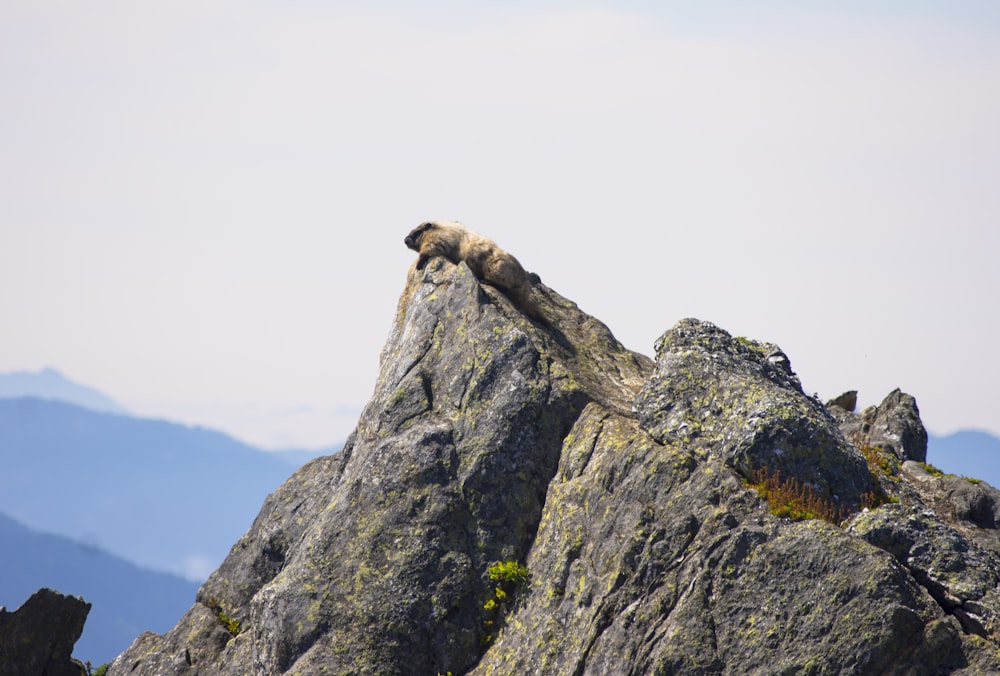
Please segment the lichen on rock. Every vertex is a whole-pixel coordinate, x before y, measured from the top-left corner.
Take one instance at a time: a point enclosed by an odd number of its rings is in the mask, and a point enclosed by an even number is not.
[[[868,422],[873,436],[898,445],[900,472],[883,482],[850,437],[856,416],[804,394],[787,356],[773,344],[734,337],[706,321],[681,320],[656,343],[656,362],[625,349],[604,325],[540,283],[533,292],[551,327],[523,316],[503,294],[478,282],[467,266],[433,258],[423,270],[411,270],[381,360],[374,392],[342,452],[307,464],[269,496],[255,522],[201,589],[193,607],[169,633],[142,636],[110,666],[110,674],[547,674],[980,673],[1000,670],[995,637],[997,549],[972,530],[996,532],[996,496],[932,486],[904,461],[919,455],[919,438],[903,394]],[[746,481],[755,467],[789,476],[853,516],[843,527],[821,521],[796,522],[776,516]],[[516,590],[499,588],[488,571],[505,562],[528,566]],[[864,494],[891,489],[896,503],[863,512]],[[968,517],[944,519],[933,510],[960,503]],[[240,626],[220,623],[219,608]]]
[[[797,480],[830,500],[854,508],[860,505],[862,495],[878,488],[861,454],[846,440],[837,424],[819,401],[804,394],[787,357],[776,345],[732,337],[726,331],[706,322],[690,319],[681,321],[657,341],[656,369],[635,401],[640,424],[654,438],[663,443],[680,444],[704,457],[713,457],[748,477],[754,468],[766,468]]]
[[[834,401],[828,408],[847,437],[868,445],[886,450],[902,461],[908,460],[922,462],[926,460],[928,435],[920,419],[918,407],[913,397],[896,389],[887,395],[879,405],[869,407],[857,414],[838,405]]]

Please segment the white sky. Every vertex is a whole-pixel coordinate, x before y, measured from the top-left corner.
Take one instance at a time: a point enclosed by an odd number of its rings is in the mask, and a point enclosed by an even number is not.
[[[1000,285],[1000,2],[779,2],[451,3],[325,2],[321,0],[0,0],[0,372],[52,367],[111,396],[134,413],[215,427],[263,447],[324,447],[344,439],[374,387],[378,359],[412,255],[401,239],[423,219],[457,219],[496,240],[551,286],[603,321],[628,346],[651,356],[654,339],[684,316],[711,320],[732,333],[779,343],[808,390],[826,399],[853,388],[867,406],[898,386],[916,396],[927,428],[938,434],[972,426],[1000,434],[997,294]]]

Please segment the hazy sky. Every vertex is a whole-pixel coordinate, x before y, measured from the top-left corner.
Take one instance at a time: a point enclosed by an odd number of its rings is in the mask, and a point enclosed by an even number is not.
[[[866,406],[898,386],[917,397],[927,427],[936,434],[973,426],[1000,434],[1000,315],[1000,2],[752,2],[350,3],[315,0],[0,0],[0,372],[56,367],[74,380],[100,389],[136,414],[210,426],[265,447],[332,445],[346,437],[374,386],[378,360],[412,256],[401,239],[423,219],[456,219],[496,240],[556,290],[605,322],[625,345],[652,356],[654,339],[684,316],[709,320],[735,334],[776,342],[787,352],[807,391],[828,398],[855,388]]]

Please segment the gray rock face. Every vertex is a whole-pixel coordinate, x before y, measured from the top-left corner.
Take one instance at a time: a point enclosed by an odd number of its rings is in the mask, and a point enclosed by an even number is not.
[[[1000,526],[1000,490],[978,479],[931,472],[934,468],[915,462],[904,462],[901,467],[902,474],[908,480],[908,484],[918,491],[922,502],[928,505],[967,535],[989,550],[1000,552],[1000,544],[997,540]]]
[[[310,462],[268,498],[255,522],[200,591],[195,605],[170,633],[143,635],[111,665],[110,674],[418,674],[879,673],[924,674],[1000,670],[993,624],[996,553],[936,515],[929,490],[898,476],[899,503],[859,513],[861,500],[880,486],[860,451],[844,437],[843,420],[803,393],[786,356],[774,345],[737,338],[705,322],[685,319],[658,340],[656,363],[621,347],[606,327],[540,284],[536,296],[552,330],[523,317],[503,295],[478,283],[467,267],[434,259],[423,271],[412,271],[384,350],[374,394],[341,454]],[[794,479],[814,496],[856,516],[845,525],[778,518],[745,480],[754,469]],[[490,565],[500,561],[526,563],[530,576],[526,584],[490,579]],[[987,524],[986,507],[967,510]]]
[[[0,607],[0,676],[79,676],[84,672],[80,664],[71,660],[73,648],[82,633],[91,605],[79,598],[67,596],[45,588],[36,592],[18,609],[11,613]]]
[[[657,341],[656,369],[635,401],[640,424],[659,443],[681,445],[703,457],[717,459],[747,476],[753,468],[771,468],[808,485],[836,502],[857,508],[861,495],[877,488],[862,456],[843,436],[837,424],[818,400],[805,396],[785,354],[773,344],[732,338],[728,333],[708,323],[688,319],[681,322]]]
[[[861,443],[882,448],[890,452],[901,461],[910,460],[924,463],[926,459],[928,436],[919,416],[919,412],[915,399],[897,389],[890,393],[879,405],[868,407],[859,414],[843,408],[837,400],[830,402],[829,411],[837,420],[846,436]]]
[[[1000,597],[996,589],[1000,576],[1000,559],[966,538],[931,511],[892,505],[887,505],[879,509],[859,515],[852,523],[850,530],[867,541],[890,553],[910,571],[915,581],[926,589],[943,610],[957,618],[966,632],[995,640],[1000,629]]]

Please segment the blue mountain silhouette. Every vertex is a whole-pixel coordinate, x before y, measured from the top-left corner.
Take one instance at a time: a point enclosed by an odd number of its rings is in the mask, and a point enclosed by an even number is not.
[[[0,510],[34,530],[61,535],[99,547],[144,567],[202,579],[218,565],[255,517],[265,497],[296,469],[276,454],[264,452],[216,431],[167,422],[92,411],[67,403],[27,397],[0,400],[0,458],[5,486],[0,493]]]
[[[83,633],[74,650],[75,656],[82,661],[89,661],[95,666],[108,662],[130,645],[136,636],[146,630],[164,632],[174,625],[193,602],[198,584],[176,576],[149,571],[102,551],[62,537],[35,532],[0,513],[0,604],[13,611],[39,588],[45,586],[66,594],[80,596],[92,604]]]
[[[121,414],[128,413],[112,399],[98,390],[76,383],[68,379],[55,369],[46,368],[38,372],[29,372],[25,371],[0,374],[0,398],[16,398],[30,396],[45,399],[62,401],[97,411]]]

